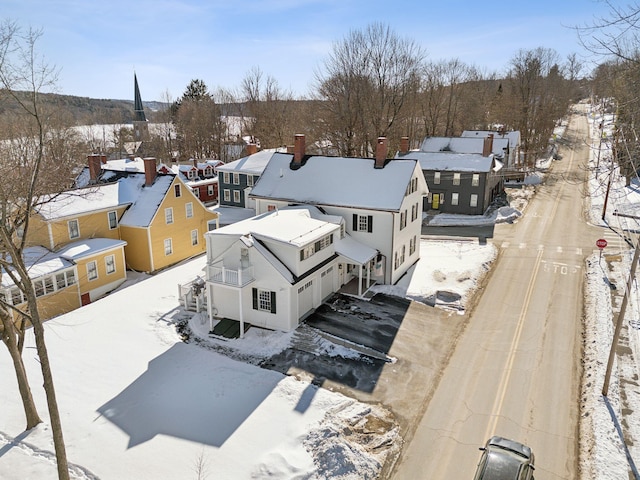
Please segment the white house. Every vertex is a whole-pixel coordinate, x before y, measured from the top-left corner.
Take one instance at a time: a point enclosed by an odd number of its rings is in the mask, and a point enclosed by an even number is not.
[[[387,138],[379,138],[375,159],[319,156],[305,155],[304,135],[296,135],[293,154],[279,153],[273,155],[249,196],[256,201],[256,213],[260,214],[292,205],[314,205],[326,214],[343,217],[346,233],[355,241],[378,252],[374,261],[364,265],[365,270],[364,277],[372,278],[378,283],[395,284],[419,258],[419,242],[421,231],[423,197],[428,194],[428,189],[417,159],[387,159]]]
[[[324,214],[314,207],[291,207],[266,213],[206,233],[207,253],[207,264],[205,268],[207,308],[212,330],[217,319],[239,320],[241,336],[246,324],[277,330],[288,331],[296,328],[301,320],[315,309],[327,298],[339,289],[345,278],[341,273],[349,264],[361,267],[349,272],[363,274],[362,265],[374,260],[378,252],[364,245],[360,245],[346,234],[343,217]]]

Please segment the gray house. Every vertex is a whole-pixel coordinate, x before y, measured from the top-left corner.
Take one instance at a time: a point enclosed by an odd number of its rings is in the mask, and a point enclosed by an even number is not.
[[[217,167],[216,172],[218,173],[219,205],[246,208],[254,208],[253,201],[250,200],[248,195],[260,176],[274,153],[274,151],[265,151],[255,152],[255,145],[249,145],[249,155],[232,162]]]
[[[504,188],[502,173],[503,164],[496,156],[491,153],[491,137],[485,139],[485,147],[483,153],[452,153],[448,151],[435,152],[413,151],[400,151],[395,158],[417,159],[428,186],[429,194],[424,198],[423,211],[434,210],[445,213],[473,215],[483,215],[493,200],[503,192]]]

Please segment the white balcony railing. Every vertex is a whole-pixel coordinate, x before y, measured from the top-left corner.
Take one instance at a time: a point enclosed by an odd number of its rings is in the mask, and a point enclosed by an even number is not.
[[[254,275],[253,266],[242,269],[230,269],[223,266],[213,266],[209,265],[207,268],[207,281],[211,282],[240,287],[244,286],[250,283],[254,280]]]

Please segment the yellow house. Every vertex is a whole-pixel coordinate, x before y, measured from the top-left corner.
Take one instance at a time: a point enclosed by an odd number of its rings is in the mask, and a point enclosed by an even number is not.
[[[217,214],[207,209],[193,193],[189,187],[175,174],[158,174],[155,159],[145,158],[144,184],[140,189],[136,199],[123,215],[119,222],[121,238],[127,242],[125,250],[128,268],[139,271],[150,272],[162,269],[188,258],[204,253],[206,249],[204,235],[218,219]]]
[[[76,267],[73,263],[53,252],[43,247],[27,247],[24,252],[24,260],[33,282],[40,313],[42,319],[48,319],[75,309],[80,306],[80,292]],[[13,282],[7,273],[3,272],[0,288],[0,299],[22,311],[26,311],[26,299],[21,291]]]
[[[105,238],[94,238],[71,243],[65,246],[57,252],[63,259],[73,262],[76,266],[80,300],[81,305],[85,305],[100,298],[120,286],[127,279],[124,248],[127,242]]]

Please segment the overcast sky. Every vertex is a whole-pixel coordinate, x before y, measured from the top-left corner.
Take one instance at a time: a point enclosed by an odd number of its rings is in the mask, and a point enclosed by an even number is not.
[[[321,67],[333,43],[346,37],[350,30],[361,29],[375,22],[387,23],[395,33],[418,43],[432,60],[458,58],[487,72],[506,70],[510,60],[519,49],[552,48],[563,58],[570,53],[584,54],[573,27],[589,23],[608,12],[606,5],[596,0],[554,0],[487,2],[471,0],[166,0],[0,0],[0,19],[14,21],[24,28],[32,27],[44,30],[38,49],[48,62],[60,68],[58,93],[95,98],[133,99],[133,73],[137,74],[143,100],[162,100],[168,92],[173,100],[182,94],[191,79],[202,79],[211,91],[218,87],[236,89],[253,65],[276,79],[281,87],[300,97],[309,93],[316,71]]]

